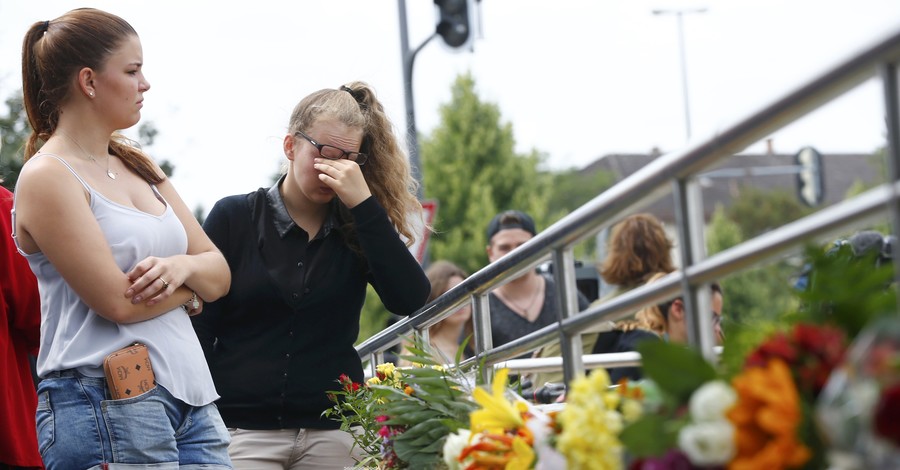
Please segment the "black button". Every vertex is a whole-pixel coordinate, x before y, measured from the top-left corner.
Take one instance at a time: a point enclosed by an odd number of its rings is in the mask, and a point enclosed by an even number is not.
[[[297,266],[300,268],[302,268],[304,265],[305,264],[301,261],[297,263]]]
[[[296,300],[299,298],[299,294],[295,292],[296,293],[292,293],[292,297],[295,301]]]
[[[286,359],[290,359],[290,355],[289,353],[285,355]]]

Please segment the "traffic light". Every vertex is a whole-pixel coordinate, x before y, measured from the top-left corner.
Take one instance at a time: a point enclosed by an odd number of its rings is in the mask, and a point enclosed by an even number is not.
[[[798,195],[801,200],[809,206],[814,207],[822,203],[824,196],[824,183],[822,163],[822,157],[816,150],[811,147],[804,147],[795,156],[795,163],[799,168],[797,175]]]
[[[435,5],[437,10],[438,20],[436,27],[436,33],[441,36],[445,43],[452,48],[460,48],[468,44],[472,37],[470,22],[470,6],[468,0],[434,0]]]

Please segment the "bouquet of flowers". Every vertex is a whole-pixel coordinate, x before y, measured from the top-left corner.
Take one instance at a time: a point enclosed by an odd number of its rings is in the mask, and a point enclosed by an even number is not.
[[[811,411],[827,377],[843,356],[845,345],[841,331],[829,326],[822,326],[800,323],[787,332],[777,332],[749,354],[742,369],[729,377],[727,373],[720,373],[694,350],[662,342],[643,343],[639,348],[643,358],[645,375],[659,386],[666,398],[656,413],[648,413],[623,431],[622,439],[631,455],[636,457],[631,468],[704,468],[755,469],[822,468],[826,453]]]
[[[353,383],[343,375],[338,381],[342,387],[329,395],[336,404],[323,415],[341,421],[341,429],[352,434],[356,444],[368,455],[357,467],[375,466],[380,469],[429,468],[441,465],[443,444],[448,435],[469,425],[469,412],[477,407],[471,399],[471,381],[459,367],[442,367],[429,348],[423,345],[422,337],[415,337],[408,349],[411,355],[400,357],[415,365],[408,368],[397,368],[391,363],[381,364],[376,367],[377,374],[362,385]],[[362,428],[354,433],[354,426]]]

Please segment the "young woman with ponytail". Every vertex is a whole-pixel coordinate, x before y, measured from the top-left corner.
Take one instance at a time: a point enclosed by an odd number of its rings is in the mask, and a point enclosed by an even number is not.
[[[18,179],[12,216],[14,237],[19,251],[25,256],[40,285],[42,325],[37,370],[42,379],[38,388],[37,424],[38,446],[47,469],[115,468],[120,465],[161,468],[232,468],[226,451],[229,437],[213,401],[219,398],[189,317],[229,291],[230,274],[224,258],[202,229],[158,165],[116,130],[133,127],[140,119],[144,96],[151,86],[143,75],[143,52],[136,31],[122,18],[97,9],[75,9],[56,19],[34,23],[25,36],[22,53],[24,104],[33,132],[25,145],[25,163]],[[107,355],[135,342],[147,345],[156,382],[147,392],[112,401],[102,365]],[[134,368],[112,371],[122,377],[135,372]]]
[[[228,260],[234,280],[230,294],[206,306],[204,314],[193,319],[222,399],[217,404],[233,438],[229,451],[236,468],[258,469],[353,468],[362,450],[353,447],[352,435],[338,429],[340,422],[322,417],[322,412],[332,406],[326,392],[339,388],[338,379],[343,373],[357,383],[364,381],[361,361],[354,347],[368,284],[372,285],[386,308],[397,315],[410,315],[424,305],[430,290],[429,280],[403,240],[412,243],[422,215],[408,161],[372,88],[360,81],[332,89],[324,89],[308,95],[294,108],[283,143],[287,171],[272,187],[224,198],[213,207],[203,226]]]

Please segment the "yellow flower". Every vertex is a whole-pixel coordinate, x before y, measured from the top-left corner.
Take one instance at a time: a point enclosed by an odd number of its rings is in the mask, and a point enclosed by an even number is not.
[[[523,439],[519,437],[514,437],[512,444],[512,456],[505,466],[505,470],[527,470],[531,468],[535,458],[535,453],[531,446]]]
[[[492,387],[492,395],[482,388],[477,388],[473,394],[473,398],[483,409],[473,411],[470,416],[472,434],[483,432],[499,434],[507,430],[517,429],[525,424],[522,417],[516,407],[505,398],[505,392],[507,385],[508,369],[502,369],[496,373]]]
[[[393,363],[388,362],[376,366],[376,370],[380,377],[382,377],[379,384],[400,388],[399,385],[403,379],[399,369],[397,369]]]
[[[372,377],[366,381],[366,384],[369,385],[379,385],[381,384],[381,380],[376,376],[374,377]]]
[[[396,368],[393,363],[386,363],[380,364],[376,366],[376,371],[382,374],[386,377],[392,377]]]
[[[641,404],[637,400],[629,399],[625,399],[622,404],[622,413],[623,417],[628,424],[635,421],[641,417],[643,413],[643,408]]]
[[[463,468],[477,470],[496,470],[500,469],[515,470],[529,470],[536,459],[536,455],[531,445],[533,438],[530,433],[526,435],[498,434],[478,433],[469,435],[470,444],[464,447],[459,453],[455,460],[460,463]]]
[[[587,377],[581,377],[574,380],[571,385],[571,392],[567,394],[567,404],[557,417],[562,429],[557,442],[557,448],[566,458],[569,469],[620,469],[622,465],[622,445],[617,436],[623,428],[622,416],[608,405],[618,405],[618,399],[610,398],[610,394],[619,396],[617,392],[608,392],[609,380],[608,375],[604,369],[596,369]]]

